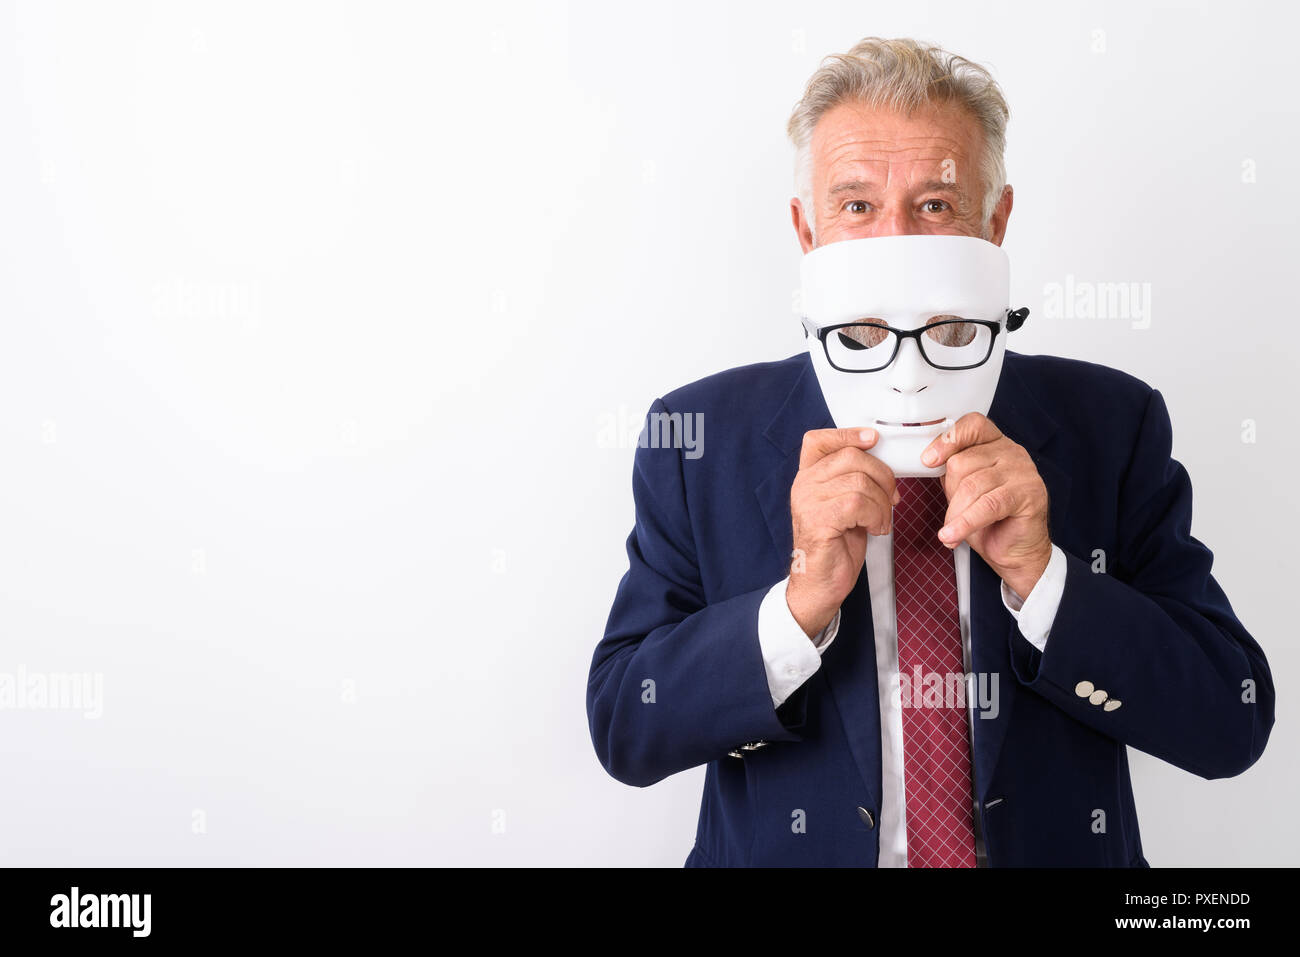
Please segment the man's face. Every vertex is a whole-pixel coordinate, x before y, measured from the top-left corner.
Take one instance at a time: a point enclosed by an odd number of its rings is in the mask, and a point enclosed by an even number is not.
[[[947,105],[923,108],[910,117],[853,103],[843,103],[827,111],[819,120],[810,143],[816,246],[847,239],[913,234],[942,234],[976,236],[1001,245],[1012,203],[1011,187],[1007,186],[985,229],[980,218],[984,187],[977,165],[984,139],[976,121],[962,109]],[[813,235],[798,199],[791,202],[792,218],[805,254],[814,247]]]

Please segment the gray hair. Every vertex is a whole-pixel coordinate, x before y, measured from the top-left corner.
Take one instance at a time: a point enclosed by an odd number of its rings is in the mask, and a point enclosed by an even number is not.
[[[815,208],[812,195],[812,153],[810,145],[815,126],[825,112],[843,102],[857,102],[875,108],[885,108],[908,115],[928,104],[953,104],[966,110],[977,122],[983,133],[983,153],[978,164],[984,191],[981,207],[981,223],[985,230],[1006,183],[1004,152],[1009,108],[998,85],[986,68],[935,46],[908,38],[886,39],[871,37],[859,41],[847,54],[834,54],[823,59],[789,118],[787,131],[795,147],[795,190],[815,239]]]

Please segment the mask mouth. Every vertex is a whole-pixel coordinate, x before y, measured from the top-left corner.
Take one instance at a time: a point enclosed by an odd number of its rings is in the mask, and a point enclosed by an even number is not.
[[[945,418],[941,417],[933,420],[914,422],[891,422],[877,419],[875,424],[885,426],[897,428],[915,428],[938,425],[947,421]]]

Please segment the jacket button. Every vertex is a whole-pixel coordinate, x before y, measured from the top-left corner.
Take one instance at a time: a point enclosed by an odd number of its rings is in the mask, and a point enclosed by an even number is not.
[[[1084,680],[1077,683],[1074,690],[1077,696],[1084,697],[1088,697],[1094,692],[1094,686],[1092,682]]]
[[[862,807],[858,807],[857,812],[862,821],[870,828],[874,828],[874,818],[870,811]]]

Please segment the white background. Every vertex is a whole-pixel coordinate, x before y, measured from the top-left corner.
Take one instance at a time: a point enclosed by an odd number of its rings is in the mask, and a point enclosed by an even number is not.
[[[1142,840],[1153,865],[1295,863],[1297,847],[1295,548],[1295,159],[1300,149],[1289,46],[1297,16],[1276,3],[914,4],[661,2],[635,6],[595,3],[3,3],[0,25],[0,671],[101,673],[103,718],[52,710],[0,710],[0,862],[10,864],[682,864],[693,840],[703,769],[639,790],[618,784],[599,767],[585,724],[586,672],[626,562],[633,438],[652,399],[706,373],[803,349],[792,307],[799,253],[788,217],[792,160],[783,125],[818,59],[869,35],[927,38],[992,67],[1012,106],[1007,163],[1016,198],[1007,239],[1016,298],[1036,309],[1013,348],[1089,359],[1135,373],[1164,392],[1196,494],[1194,533],[1216,552],[1216,577],[1268,654],[1279,691],[1277,724],[1263,760],[1239,779],[1209,782],[1133,752]],[[1066,279],[1152,284],[1152,324],[1043,318],[1043,288]]]

